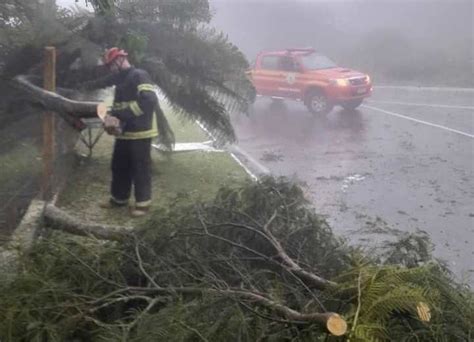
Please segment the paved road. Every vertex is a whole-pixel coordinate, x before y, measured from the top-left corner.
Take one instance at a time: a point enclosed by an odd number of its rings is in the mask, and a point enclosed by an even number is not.
[[[458,276],[473,282],[474,272],[474,91],[455,89],[381,87],[375,89],[374,96],[356,111],[343,111],[337,107],[326,117],[314,117],[299,103],[273,103],[268,99],[258,99],[253,117],[236,116],[234,120],[241,150],[250,162],[250,168],[257,173],[268,171],[275,175],[284,175],[305,182],[308,195],[319,212],[327,216],[335,231],[348,237],[353,241],[363,243],[369,238],[370,244],[376,244],[380,236],[354,233],[359,230],[383,226],[410,232],[420,229],[428,232],[435,246],[435,255],[449,262],[451,268]]]

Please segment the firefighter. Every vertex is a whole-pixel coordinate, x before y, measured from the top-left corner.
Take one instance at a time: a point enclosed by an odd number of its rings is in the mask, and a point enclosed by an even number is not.
[[[154,84],[146,71],[133,67],[129,62],[125,51],[115,47],[106,51],[103,60],[111,74],[104,79],[89,83],[86,88],[102,88],[115,86],[115,93],[113,105],[104,119],[105,130],[110,134],[115,135],[115,140],[111,165],[112,175],[110,199],[99,206],[103,208],[115,208],[129,205],[129,201],[133,185],[135,200],[134,206],[130,206],[130,216],[139,217],[144,215],[148,212],[151,202],[151,140],[158,135],[156,112],[161,110],[159,106]]]

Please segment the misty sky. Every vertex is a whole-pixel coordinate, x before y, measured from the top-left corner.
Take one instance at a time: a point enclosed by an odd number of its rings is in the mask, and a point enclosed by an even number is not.
[[[86,7],[85,5],[85,1],[83,0],[78,1],[80,2],[75,2],[75,0],[56,0],[57,5],[59,6],[68,7],[76,5],[78,5],[81,7]],[[90,8],[90,5],[89,6]]]
[[[288,2],[288,0],[210,0],[211,3],[219,2],[228,3],[247,3],[251,2],[256,3],[267,3]],[[56,0],[57,4],[61,6],[67,7],[73,5],[78,5],[85,8],[85,0],[80,0],[78,3],[74,0]],[[442,2],[444,1],[438,0],[378,0],[378,2],[390,2],[395,3],[393,2],[400,3],[427,2]],[[311,3],[312,2],[357,2],[367,2],[367,0],[293,0],[291,1],[307,2]],[[451,2],[461,1],[463,0],[445,0],[444,2]]]
[[[402,48],[392,50],[394,55],[406,56],[407,52],[425,51],[418,54],[418,58],[424,58],[424,53],[430,59],[440,56],[448,62],[472,66],[474,45],[473,38],[473,0],[210,0],[211,8],[214,15],[211,25],[228,34],[230,40],[242,50],[251,61],[259,50],[301,46],[312,46],[334,57],[338,57],[340,62],[351,60],[352,55],[364,47],[373,48],[372,43],[387,37],[391,39],[388,48],[392,48],[396,44]],[[85,6],[85,0],[56,0],[59,6]]]

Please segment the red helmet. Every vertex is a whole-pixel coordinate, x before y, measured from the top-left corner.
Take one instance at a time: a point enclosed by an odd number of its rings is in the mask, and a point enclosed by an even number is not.
[[[103,58],[104,63],[107,65],[113,62],[116,58],[124,56],[123,57],[129,56],[128,55],[128,53],[123,50],[116,47],[114,47],[107,50],[104,55]]]

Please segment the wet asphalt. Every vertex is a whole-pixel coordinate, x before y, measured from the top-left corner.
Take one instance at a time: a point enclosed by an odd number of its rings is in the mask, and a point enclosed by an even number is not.
[[[345,237],[352,243],[376,248],[387,236],[374,233],[376,228],[386,228],[403,232],[422,230],[428,233],[435,247],[434,256],[445,261],[458,278],[473,285],[474,277],[474,92],[460,89],[443,89],[376,87],[373,96],[355,111],[346,111],[337,106],[327,116],[313,116],[300,102],[277,102],[264,98],[258,99],[250,117],[236,115],[233,120],[239,141],[238,145],[249,168],[256,173],[268,172],[276,176],[286,176],[304,183],[305,192],[319,213],[325,215],[336,233]]]

